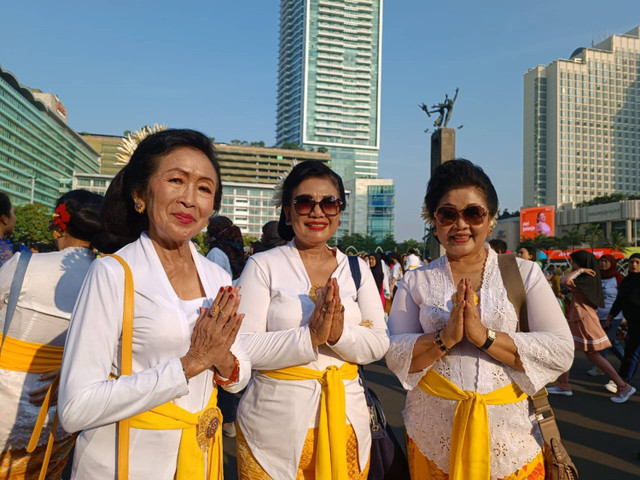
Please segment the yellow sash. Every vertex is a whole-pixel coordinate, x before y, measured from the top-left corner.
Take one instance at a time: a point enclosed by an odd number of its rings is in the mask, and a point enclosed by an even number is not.
[[[515,383],[506,386],[484,395],[476,392],[463,391],[431,368],[420,381],[418,385],[425,393],[450,400],[455,400],[459,402],[455,411],[451,441],[449,476],[450,480],[490,480],[490,441],[487,405],[500,405],[520,402],[526,399],[527,395],[521,391]]]
[[[169,401],[146,412],[118,421],[118,445],[117,476],[118,480],[127,480],[129,468],[129,428],[162,430],[169,429],[183,429],[179,448],[176,480],[199,480],[204,478],[211,480],[223,478],[222,457],[222,415],[217,406],[217,388],[214,387],[207,406],[201,412],[191,413]],[[125,271],[125,292],[124,296],[121,359],[121,375],[132,375],[133,316],[134,298],[133,276],[128,264],[120,256],[104,254],[117,260]],[[204,450],[207,450],[207,473],[204,464]]]
[[[211,479],[223,479],[223,470],[221,461],[223,444],[222,439],[222,416],[217,404],[217,388],[214,388],[207,406],[201,412],[191,413],[171,402],[166,403],[130,418],[130,426],[139,429],[164,430],[183,429],[179,447],[176,480]],[[207,452],[207,468],[208,472],[205,477],[205,468],[204,447]]]
[[[347,480],[348,476],[346,452],[346,406],[344,380],[354,380],[358,375],[358,366],[350,363],[344,363],[341,367],[331,366],[323,371],[319,371],[303,367],[290,367],[282,369],[259,372],[263,375],[280,380],[301,380],[314,379],[319,381],[322,386],[316,458],[316,478],[320,479]]]
[[[7,336],[0,354],[0,368],[7,370],[34,373],[43,373],[52,371],[60,368],[62,362],[63,352],[63,347],[39,344],[15,339],[11,337]],[[0,343],[4,337],[0,334]]]
[[[52,371],[60,368],[63,355],[63,347],[40,344],[19,340],[6,336],[0,355],[0,368],[7,370],[34,373],[43,373]],[[59,379],[59,374],[50,385],[42,405],[27,448],[27,453],[32,453],[35,449],[47,416],[52,396],[58,387]],[[54,436],[58,421],[58,416],[56,411],[51,427],[40,473],[39,480],[44,480],[53,448]],[[0,335],[0,343],[2,340],[2,335]]]

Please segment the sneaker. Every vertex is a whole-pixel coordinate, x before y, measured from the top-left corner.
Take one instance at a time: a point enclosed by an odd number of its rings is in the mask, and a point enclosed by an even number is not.
[[[568,396],[572,396],[573,394],[571,387],[565,387],[559,384],[557,384],[546,387],[548,393]]]
[[[235,438],[236,436],[236,430],[235,423],[233,422],[229,422],[227,423],[223,423],[222,428],[222,432],[224,436],[231,438]]]
[[[599,376],[606,375],[596,366],[595,366],[590,369],[586,371],[586,374],[590,376]]]
[[[607,390],[612,393],[617,393],[617,386],[613,380],[611,380],[603,387]]]
[[[636,388],[630,385],[628,385],[626,389],[620,390],[619,391],[614,397],[611,397],[611,401],[615,403],[623,403],[627,401],[636,391]]]

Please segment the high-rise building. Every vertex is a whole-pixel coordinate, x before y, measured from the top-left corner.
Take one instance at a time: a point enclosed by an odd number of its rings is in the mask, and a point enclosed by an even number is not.
[[[305,147],[330,152],[332,167],[346,182],[358,178],[377,178],[380,122],[381,39],[382,33],[382,0],[281,0],[276,142],[279,146],[289,142]]]
[[[67,111],[56,96],[32,90],[20,84],[13,74],[0,68],[0,191],[10,194],[14,203],[19,205],[31,202],[39,202],[53,208],[58,197],[72,187],[74,173],[98,174],[99,170],[99,154],[72,129],[66,123]]]
[[[626,33],[612,35],[591,48],[577,48],[567,60],[559,59],[546,66],[538,66],[531,69],[524,75],[523,202],[525,206],[542,205],[557,205],[582,202],[597,197],[616,193],[637,194],[640,189],[640,26]]]

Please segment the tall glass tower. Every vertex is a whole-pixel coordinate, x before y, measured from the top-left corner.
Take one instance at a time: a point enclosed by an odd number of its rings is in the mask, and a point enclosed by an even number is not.
[[[381,37],[382,33],[382,0],[281,0],[277,124],[276,141],[279,146],[291,141],[301,147],[330,152],[332,168],[346,181],[358,178],[377,178],[380,122]]]

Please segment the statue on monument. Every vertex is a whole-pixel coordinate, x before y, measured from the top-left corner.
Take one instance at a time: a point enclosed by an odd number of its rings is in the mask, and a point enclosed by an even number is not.
[[[438,113],[439,115],[434,122],[434,126],[437,129],[446,128],[451,118],[453,107],[458,95],[459,89],[457,87],[453,98],[449,98],[446,93],[444,102],[431,106],[431,112],[427,105],[423,103],[418,106],[430,117],[432,113]]]

